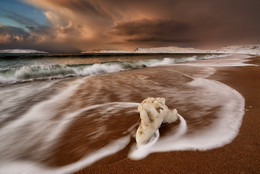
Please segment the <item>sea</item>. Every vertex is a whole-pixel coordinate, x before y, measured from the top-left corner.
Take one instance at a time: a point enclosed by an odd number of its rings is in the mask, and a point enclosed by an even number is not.
[[[101,74],[124,71],[128,70],[165,65],[180,63],[197,60],[209,59],[216,57],[221,57],[222,55],[199,54],[195,55],[189,54],[118,54],[25,54],[17,54],[8,53],[4,54],[0,54],[0,85],[2,86],[16,83],[43,80],[47,80],[60,79],[74,77],[91,76]]]
[[[217,65],[222,66],[220,58],[228,57],[232,55],[222,54],[0,54],[0,173],[72,173],[96,163],[102,159],[113,155],[122,154],[114,159],[129,158],[133,160],[139,160],[155,152],[182,151],[189,150],[204,151],[221,147],[231,142],[237,136],[244,113],[244,99],[242,95],[232,88],[223,83],[209,78],[216,70],[215,66],[194,63],[218,59]],[[146,97],[162,97],[166,99],[166,105],[170,108],[177,108],[179,115],[179,121],[174,124],[162,126],[155,134],[153,140],[141,147],[137,147],[135,141],[135,133],[140,122],[140,118],[137,107]]]

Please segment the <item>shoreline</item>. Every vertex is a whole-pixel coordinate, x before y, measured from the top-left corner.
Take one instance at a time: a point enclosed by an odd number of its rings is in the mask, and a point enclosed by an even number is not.
[[[259,104],[260,98],[258,92],[260,87],[259,58],[252,58],[248,59],[244,56],[237,55],[224,58],[190,62],[168,66],[161,66],[106,74],[63,81],[56,83],[37,83],[29,85],[21,85],[18,98],[20,102],[16,102],[17,98],[12,98],[12,89],[2,92],[4,97],[15,104],[8,113],[15,115],[15,121],[9,120],[8,116],[5,121],[11,121],[1,130],[0,135],[2,142],[0,152],[3,156],[0,172],[9,173],[71,173],[81,170],[77,173],[221,173],[257,173],[259,169],[259,160],[257,155],[259,150],[259,142],[257,135],[258,126]],[[136,107],[144,98],[151,97],[164,97],[169,108],[176,108],[187,124],[187,130],[179,137],[175,137],[181,127],[181,121],[171,124],[164,124],[160,129],[160,139],[147,151],[148,156],[141,160],[133,160],[129,158],[135,144],[135,132],[139,124],[140,117]],[[34,91],[29,98],[27,92],[29,87]],[[43,86],[37,93],[38,86]],[[248,63],[258,64],[256,66]],[[29,101],[33,105],[28,105]]]
[[[259,108],[260,94],[257,92],[260,87],[260,76],[258,67],[252,66],[244,66],[242,67],[217,67],[215,73],[208,78],[217,80],[237,90],[245,99],[245,113],[242,124],[237,137],[230,143],[220,148],[207,151],[176,151],[150,154],[149,156],[142,160],[134,161],[128,158],[123,158],[123,160],[117,161],[116,159],[116,155],[123,154],[127,155],[126,150],[103,159],[84,169],[76,173],[256,173],[260,171],[258,154],[259,150],[259,143],[258,132],[257,132],[259,120],[257,116],[260,112]],[[250,59],[245,63],[252,63],[260,65],[260,57],[255,57]]]

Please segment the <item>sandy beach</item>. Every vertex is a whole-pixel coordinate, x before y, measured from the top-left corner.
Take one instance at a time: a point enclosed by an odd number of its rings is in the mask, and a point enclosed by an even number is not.
[[[258,90],[260,86],[260,75],[259,70],[260,58],[246,55],[235,55],[226,57],[175,64],[108,73],[98,75],[51,81],[39,81],[17,84],[1,88],[1,94],[7,103],[11,103],[14,105],[3,105],[1,109],[7,114],[2,115],[0,136],[2,140],[0,146],[0,152],[2,159],[0,166],[0,173],[50,173],[54,174],[75,173],[259,173],[259,139],[258,135],[260,99]],[[135,133],[140,122],[140,118],[137,107],[146,97],[165,97],[168,108],[176,108],[183,119],[171,124],[164,124],[159,128],[160,136],[156,143],[141,151],[136,148]]]
[[[259,94],[260,84],[259,78],[260,80],[259,66],[243,66],[241,67],[218,67],[216,73],[209,77],[211,79],[217,80],[228,85],[238,91],[245,99],[245,113],[242,124],[238,135],[231,143],[226,145],[223,147],[205,151],[177,151],[151,154],[144,159],[136,161],[127,158],[129,147],[120,152],[103,159],[84,169],[76,173],[259,173],[260,169],[259,147],[259,136],[258,132],[259,124],[260,92]],[[248,60],[246,63],[260,65],[260,57],[256,57]],[[196,112],[195,107],[191,112]],[[184,69],[187,67],[175,67]],[[195,71],[195,69],[189,69],[189,71]],[[208,60],[212,62],[217,60]],[[144,71],[149,71],[149,69],[145,69]]]

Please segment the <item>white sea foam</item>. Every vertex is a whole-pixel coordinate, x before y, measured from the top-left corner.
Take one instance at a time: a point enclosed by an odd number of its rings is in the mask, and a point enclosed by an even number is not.
[[[173,132],[165,138],[161,138],[158,142],[159,136],[159,130],[157,130],[154,137],[146,144],[138,146],[133,148],[129,155],[130,158],[135,160],[139,160],[144,158],[148,155],[153,152],[170,151],[170,150],[164,150],[164,148],[168,148],[169,149],[169,143],[171,144],[177,140],[183,135],[186,133],[187,129],[187,125],[185,119],[181,116],[179,114],[180,122],[177,131]]]
[[[159,66],[173,64],[175,63],[175,59],[171,58],[165,58],[161,61],[158,61],[151,64],[150,67]]]
[[[124,70],[121,64],[117,63],[119,64],[113,63],[109,63],[105,64],[95,64],[88,66],[87,66],[83,69],[79,71],[80,70],[75,69],[76,73],[79,75],[93,75],[106,73],[117,72]]]
[[[132,148],[132,152],[129,155],[130,158],[136,160],[142,159],[143,158],[147,156],[150,152],[151,147],[157,142],[160,136],[160,134],[158,128],[154,135],[149,141],[148,143],[139,145],[138,147],[136,146],[134,146],[133,150]]]
[[[128,102],[112,102],[110,103],[109,103],[93,105],[80,109],[75,112],[70,113],[66,115],[61,119],[63,120],[59,120],[59,124],[56,125],[55,129],[52,130],[52,133],[47,136],[46,139],[47,142],[55,142],[55,139],[61,135],[63,131],[67,130],[65,128],[70,124],[73,119],[82,113],[89,110],[102,107],[108,106],[112,106],[115,112],[119,108],[126,108],[137,107],[138,105],[138,103]],[[108,110],[104,110],[103,113],[105,115],[107,111]],[[106,129],[104,124],[104,127],[101,127],[101,129]]]
[[[170,65],[178,63],[189,62],[202,59],[209,59],[228,56],[226,55],[207,55],[203,56],[195,56],[179,58],[174,58],[154,59],[146,60],[131,62],[123,62],[117,61],[119,62],[96,63],[87,65],[74,66],[70,65],[40,65],[36,64],[32,65],[26,65],[19,67],[8,68],[0,69],[0,84],[12,84],[18,82],[23,82],[37,80],[57,79],[78,76],[89,76],[108,73],[117,72],[134,69],[139,68],[148,67],[163,66]]]
[[[54,121],[52,118],[60,107],[56,104],[64,100],[65,100],[71,96],[80,84],[83,81],[76,81],[76,82],[65,90],[61,92],[61,93],[50,99],[42,102],[33,107],[25,114],[20,118],[12,122],[1,129],[0,134],[0,154],[2,159],[11,159],[16,157],[25,152],[30,150],[30,153],[34,154],[38,154],[39,157],[46,155],[46,151],[53,145],[57,142],[52,139],[47,138],[54,132],[52,132],[59,124],[61,125],[64,123],[60,120]],[[40,143],[45,145],[40,147],[34,151],[29,149]],[[26,134],[26,136],[23,135]]]
[[[130,139],[129,135],[125,137],[121,138],[102,148],[93,153],[82,158],[82,159],[75,163],[58,168],[52,168],[41,165],[37,163],[31,162],[16,161],[12,161],[4,160],[0,161],[0,173],[17,174],[33,174],[37,173],[38,174],[67,174],[76,172],[87,166],[88,166],[100,159],[115,153],[123,149],[128,144],[130,140]]]
[[[175,71],[176,72],[183,75],[193,79],[188,85],[197,88],[201,89],[199,93],[194,93],[196,98],[200,99],[196,101],[198,105],[208,107],[220,106],[220,108],[217,113],[216,112],[217,117],[211,125],[201,130],[198,130],[193,133],[189,135],[185,134],[187,127],[185,120],[181,117],[181,122],[179,126],[179,130],[174,134],[165,136],[164,138],[160,138],[154,145],[148,146],[144,149],[135,149],[130,153],[129,157],[133,159],[140,159],[144,158],[151,153],[156,152],[161,152],[181,150],[198,150],[203,151],[221,147],[231,142],[237,135],[241,126],[244,113],[244,109],[245,101],[242,95],[232,88],[224,84],[214,80],[204,79],[216,71],[213,67],[218,66],[252,66],[244,63],[248,57],[242,56],[231,57],[226,60],[221,61],[221,65],[216,62],[203,63],[187,64],[183,65],[199,66],[203,66],[206,71],[208,71],[207,76],[200,76],[204,78],[196,78],[185,74],[181,72]],[[215,95],[218,94],[217,98]]]
[[[60,168],[51,168],[43,166],[33,162],[25,162],[17,161],[16,156],[23,152],[30,152],[31,148],[38,143],[42,143],[46,147],[42,147],[35,152],[38,156],[44,156],[57,141],[58,137],[64,132],[73,119],[85,111],[102,107],[113,110],[113,108],[133,108],[138,106],[138,103],[118,102],[99,104],[86,107],[68,114],[63,115],[61,119],[56,122],[51,119],[56,110],[59,109],[57,103],[68,99],[80,85],[82,81],[77,81],[72,85],[54,97],[38,104],[29,110],[22,118],[15,121],[1,129],[0,136],[0,152],[1,156],[0,165],[0,173],[58,173],[72,173],[92,164],[99,159],[117,152],[126,147],[130,140],[129,136],[121,138],[83,158],[77,162]],[[229,86],[214,80],[204,79],[208,76],[201,78],[190,76],[181,72],[179,73],[194,79],[186,85],[200,90],[198,92],[195,89],[192,94],[196,101],[201,106],[220,107],[216,114],[217,118],[208,126],[202,129],[197,130],[190,134],[185,134],[189,127],[185,120],[186,114],[182,113],[183,118],[180,115],[180,123],[177,130],[164,136],[159,139],[159,132],[157,132],[155,138],[150,141],[144,148],[134,149],[128,156],[134,160],[141,159],[154,152],[161,152],[183,150],[207,150],[224,146],[232,141],[237,135],[239,131],[244,113],[244,108],[245,102],[243,96]],[[29,129],[28,136],[23,137],[24,128]],[[208,70],[210,75],[213,71],[213,66],[205,69]],[[168,90],[167,93],[171,95]],[[186,96],[179,96],[182,98]],[[180,94],[185,94],[180,92]]]
[[[13,86],[2,88],[1,87],[0,94],[1,98],[0,99],[0,111],[1,115],[0,118],[0,122],[11,116],[12,111],[16,111],[19,104],[23,103],[25,99],[28,99],[33,96],[38,95],[38,93],[42,92],[47,89],[52,87],[51,86],[55,83],[52,81],[51,81],[47,83],[31,84],[30,84],[19,86]],[[30,90],[33,89],[35,90]]]
[[[2,143],[0,145],[0,153],[1,157],[0,164],[0,173],[55,173],[59,174],[68,173],[72,173],[92,164],[96,161],[107,156],[117,152],[125,147],[130,142],[130,136],[123,137],[100,149],[84,157],[75,163],[59,168],[53,168],[45,167],[36,163],[30,162],[25,162],[17,161],[16,158],[19,154],[29,150],[32,147],[40,143],[42,146],[34,153],[40,158],[49,153],[51,147],[56,144],[58,139],[75,117],[88,110],[103,107],[108,107],[107,109],[115,108],[113,110],[115,111],[119,108],[136,108],[139,103],[125,102],[114,102],[89,106],[65,115],[58,120],[52,119],[58,108],[54,107],[53,106],[61,101],[68,99],[74,92],[81,83],[81,80],[76,82],[71,86],[59,94],[48,100],[40,103],[35,106],[25,114],[25,115],[3,128],[0,133],[0,139]],[[22,135],[24,127],[29,130],[26,136]],[[106,110],[104,110],[105,115]],[[19,143],[15,142],[19,141]]]
[[[209,61],[202,61],[194,63],[188,63],[190,62],[183,64],[176,64],[180,66],[184,65],[193,66],[210,67],[228,67],[245,66],[257,66],[259,65],[245,63],[247,60],[248,59],[252,57],[253,56],[237,55],[230,55],[226,57],[224,58],[226,59],[212,61],[208,62]],[[211,59],[211,56],[210,58],[206,57],[206,60]],[[221,58],[222,57],[221,55],[217,58]],[[213,58],[215,58],[214,56]]]
[[[214,107],[215,106],[220,106],[220,108],[217,113],[216,112],[217,117],[211,125],[201,130],[197,130],[193,133],[188,135],[185,134],[188,126],[185,121],[181,116],[181,122],[179,128],[177,132],[160,139],[153,146],[149,146],[144,149],[137,149],[130,153],[129,157],[133,159],[141,159],[145,157],[149,154],[155,152],[163,152],[181,150],[198,150],[203,151],[221,147],[231,142],[237,135],[239,131],[244,113],[244,107],[245,103],[244,99],[242,95],[232,88],[224,84],[217,81],[200,78],[196,78],[188,85],[201,89],[199,93],[195,93],[195,98],[199,98],[198,103],[201,106],[205,105]],[[218,97],[215,97],[217,93]],[[185,117],[185,113],[183,116]]]

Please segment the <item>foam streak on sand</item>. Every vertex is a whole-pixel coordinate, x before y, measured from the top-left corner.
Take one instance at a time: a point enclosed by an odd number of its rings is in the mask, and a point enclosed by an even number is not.
[[[153,147],[156,143],[160,143],[162,145],[157,145],[155,146],[160,146],[160,150],[161,149],[165,148],[162,146],[168,145],[166,144],[174,142],[177,140],[183,135],[186,133],[187,129],[187,125],[185,119],[180,115],[178,115],[180,120],[180,123],[176,132],[174,132],[172,136],[170,136],[167,138],[162,139],[158,142],[157,142],[159,139],[159,130],[157,130],[155,134],[147,144],[141,145],[137,148],[138,147],[134,147],[130,153],[129,156],[131,159],[138,160],[142,159],[151,153],[156,151],[155,147]]]
[[[59,124],[61,125],[64,123],[60,120],[52,121],[52,118],[55,114],[58,108],[55,104],[70,97],[77,88],[81,81],[78,81],[73,85],[69,87],[65,90],[61,92],[61,93],[50,99],[42,102],[33,107],[25,114],[20,118],[12,122],[1,129],[0,136],[0,154],[4,160],[6,157],[7,159],[12,158],[27,151],[32,148],[40,142],[46,145],[40,147],[40,148],[35,150],[31,150],[31,153],[39,154],[40,157],[46,155],[46,150],[50,148],[56,142],[55,139],[56,137],[51,136],[53,138],[50,138],[53,129]],[[27,132],[27,136],[24,137],[22,134]],[[18,141],[19,139],[19,143],[15,143]]]
[[[141,147],[141,149],[136,149],[132,151],[129,157],[133,159],[141,159],[145,157],[150,153],[155,152],[162,152],[178,150],[202,150],[200,151],[209,150],[215,148],[221,147],[231,142],[237,135],[239,131],[244,113],[244,109],[245,101],[242,95],[232,88],[224,84],[217,81],[201,78],[193,78],[192,76],[184,74],[180,72],[174,71],[183,75],[193,79],[189,84],[191,86],[195,88],[200,88],[203,90],[199,93],[195,93],[195,98],[200,98],[199,103],[201,106],[206,104],[213,107],[216,106],[222,106],[217,113],[218,118],[209,128],[197,132],[191,136],[189,135],[185,135],[186,129],[187,129],[185,120],[181,116],[180,130],[174,132],[170,135],[160,139],[156,144],[145,147]],[[242,63],[245,61],[238,58],[236,63],[230,64],[230,60],[226,60],[227,62],[222,65],[225,66],[247,66]],[[215,66],[211,62],[211,65],[201,63],[201,65],[206,66],[207,70],[209,71],[208,76],[212,74],[214,71],[211,66]],[[216,94],[219,97],[215,97]]]
[[[189,84],[195,87],[200,87],[204,88],[204,92],[197,96],[200,100],[201,104],[207,104],[212,106],[221,105],[221,109],[217,112],[218,119],[208,128],[206,130],[198,131],[191,136],[187,135],[179,136],[175,138],[176,135],[168,136],[158,142],[150,151],[159,152],[177,150],[209,150],[215,148],[221,147],[226,144],[230,143],[237,135],[242,122],[242,120],[244,113],[244,106],[245,102],[243,97],[238,92],[226,85],[213,80],[201,79],[196,79]],[[219,98],[215,98],[216,93],[218,93]],[[203,93],[208,95],[203,97]]]
[[[111,106],[114,108],[112,109],[121,108],[128,108],[137,107],[138,105],[138,103],[124,102],[112,102],[110,103],[100,104],[89,106],[85,108],[83,108],[75,112],[67,114],[58,122],[62,122],[62,124],[57,124],[56,128],[53,130],[51,134],[47,137],[47,141],[50,142],[55,141],[56,138],[60,136],[65,129],[73,119],[78,116],[82,113],[89,110],[106,106]],[[106,114],[104,113],[108,110],[104,110],[103,113]]]
[[[55,144],[62,133],[73,119],[81,113],[88,110],[106,106],[110,106],[114,108],[128,108],[137,107],[139,103],[123,102],[116,102],[93,105],[63,116],[60,120],[56,121],[52,119],[58,108],[52,107],[57,102],[68,99],[72,95],[82,82],[83,81],[79,80],[56,96],[33,107],[30,111],[20,118],[3,128],[0,133],[1,144],[0,149],[0,155],[5,158],[0,160],[0,173],[58,173],[56,174],[72,173],[85,167],[90,165],[100,159],[115,153],[124,148],[130,142],[130,136],[123,137],[100,149],[88,155],[77,162],[57,169],[45,167],[35,163],[28,162],[12,161],[18,154],[28,150],[32,147],[42,141],[42,146],[38,149],[34,153],[39,155],[41,159],[45,153],[49,153],[51,147]],[[30,132],[26,138],[20,137],[20,132],[24,125],[30,125]],[[15,141],[17,141],[17,135],[21,141],[15,145]],[[43,115],[39,115],[40,112]]]
[[[215,148],[221,147],[231,142],[237,135],[239,131],[244,113],[244,107],[245,103],[244,99],[242,95],[232,88],[224,84],[217,81],[201,78],[193,78],[189,85],[195,88],[199,88],[202,90],[198,93],[195,93],[195,97],[200,99],[198,101],[200,105],[205,105],[213,107],[216,106],[221,106],[217,114],[218,119],[213,122],[210,127],[205,129],[196,131],[196,133],[189,135],[185,135],[187,127],[186,123],[183,117],[180,116],[181,123],[178,130],[165,137],[158,140],[159,141],[153,144],[155,145],[145,146],[147,148],[136,149],[132,151],[129,157],[133,159],[141,159],[145,157],[150,153],[157,152],[163,152],[179,150],[202,150],[200,151],[209,150]],[[191,76],[180,73],[190,78],[192,78]],[[210,67],[209,69],[209,73],[213,73]],[[214,96],[218,94],[218,97]]]
[[[224,146],[232,141],[238,134],[243,119],[245,101],[242,95],[232,88],[218,81],[207,79],[211,74],[215,72],[215,67],[205,65],[196,67],[190,71],[190,66],[185,65],[179,66],[168,67],[159,67],[129,72],[111,74],[94,77],[81,78],[80,80],[68,81],[69,87],[62,89],[59,93],[36,104],[25,113],[17,119],[11,122],[0,129],[0,173],[72,173],[92,164],[98,160],[107,156],[118,152],[129,144],[131,133],[135,127],[138,120],[136,116],[137,112],[138,101],[153,95],[166,97],[171,106],[176,106],[182,116],[179,116],[180,122],[175,129],[171,129],[159,138],[159,131],[157,131],[155,137],[146,145],[138,149],[134,146],[128,157],[136,160],[141,159],[154,152],[161,152],[182,150],[207,150]],[[79,151],[83,154],[79,160],[64,164],[56,168],[45,167],[33,161],[43,162],[46,157],[52,158],[56,157],[52,154],[53,147],[59,143],[68,143],[59,141],[63,134],[67,142],[65,134],[70,129],[73,124],[78,125],[77,119],[86,120],[92,123],[88,125],[82,124],[80,128],[81,138],[88,136],[103,140],[102,134],[108,137],[115,136],[117,137],[111,141],[106,141],[107,144],[84,155],[84,151]],[[128,124],[126,129],[123,125],[122,131],[118,137],[114,134],[114,125],[118,124],[117,119]],[[20,159],[25,156],[29,156],[32,162],[25,162]],[[89,136],[98,130],[102,133]],[[71,133],[74,142],[76,131]],[[84,132],[87,126],[91,128]],[[188,108],[191,104],[194,108]],[[98,118],[99,122],[93,120]],[[77,148],[77,141],[74,146]],[[69,149],[73,153],[74,149]],[[161,74],[165,75],[162,79]],[[89,144],[88,148],[92,148]]]
[[[41,174],[69,174],[77,171],[83,168],[92,164],[96,161],[100,159],[115,153],[119,151],[125,147],[129,142],[131,137],[127,136],[120,139],[91,154],[83,158],[77,162],[63,167],[57,168],[51,168],[40,165],[37,163],[29,162],[11,161],[13,162],[7,161],[0,161],[0,173],[21,174],[32,174],[36,173]]]

